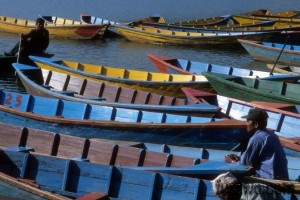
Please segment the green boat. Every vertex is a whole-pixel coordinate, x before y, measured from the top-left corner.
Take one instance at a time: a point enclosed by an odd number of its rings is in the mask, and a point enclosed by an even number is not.
[[[214,89],[221,95],[246,101],[259,101],[272,102],[285,103],[300,104],[300,85],[298,81],[300,76],[294,75],[275,75],[263,78],[255,78],[235,76],[209,72],[203,72],[202,74],[207,78]]]

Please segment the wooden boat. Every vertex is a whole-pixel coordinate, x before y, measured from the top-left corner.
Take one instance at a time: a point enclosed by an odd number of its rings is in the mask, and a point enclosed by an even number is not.
[[[271,74],[268,72],[239,68],[235,68],[227,66],[220,65],[207,63],[203,63],[195,61],[181,59],[173,57],[167,56],[161,56],[152,54],[148,54],[147,56],[153,63],[160,72],[165,73],[169,73],[192,74],[200,74],[203,72],[207,71],[231,75],[242,76],[265,77],[269,76]]]
[[[300,19],[300,18],[296,17],[289,17],[271,16],[247,16],[239,15],[235,15],[231,18],[237,23],[245,24],[250,23],[254,21],[256,22],[263,21],[271,21],[276,20],[276,21],[275,25],[278,27],[289,25],[299,25]]]
[[[180,26],[193,27],[197,27],[213,25],[224,25],[228,24],[231,18],[231,16],[230,15],[226,15],[224,16],[216,17],[204,18],[193,20],[183,21],[168,23],[164,23],[162,24],[169,25]]]
[[[259,9],[261,10],[252,11],[242,14],[239,15],[250,16],[268,17],[270,16],[284,18],[298,17],[300,14],[300,12],[299,11],[291,10],[275,13],[271,13],[270,10],[263,9]]]
[[[240,43],[254,59],[263,61],[267,62],[271,62],[275,63],[278,58],[279,56],[279,58],[278,62],[281,63],[286,64],[299,65],[300,67],[300,46],[287,44],[284,46],[284,44],[257,41],[243,40],[238,40]],[[280,54],[281,51],[283,47],[284,47],[284,48],[281,55]]]
[[[279,31],[287,31],[298,30],[300,29],[300,25],[292,25],[294,24],[278,27],[276,25],[277,21],[273,20],[274,21],[261,21],[244,24],[234,24],[222,25],[218,25],[210,26],[212,25],[200,26],[190,26],[166,24],[148,23],[143,23],[138,26],[143,27],[152,27],[161,29],[165,30],[176,31],[185,32],[206,33],[219,33],[219,34],[228,32],[233,33],[238,32],[236,33],[243,32],[267,32],[265,31],[279,33]]]
[[[0,55],[0,72],[4,72],[13,71],[12,64],[13,63],[17,61],[17,56],[10,56]]]
[[[296,66],[282,65],[276,64],[274,67],[274,64],[267,64],[267,66],[269,69],[273,69],[276,73],[277,72],[285,74],[291,74],[300,75],[300,67],[298,66]]]
[[[147,172],[112,166],[95,164],[88,162],[84,162],[65,159],[54,157],[50,157],[19,152],[5,151],[1,151],[0,171],[8,176],[17,178],[21,181],[34,183],[32,187],[37,187],[45,191],[50,191],[55,194],[63,195],[69,198],[88,199],[106,199],[110,198],[119,199],[171,199],[196,199],[200,196],[204,198],[216,198],[213,192],[211,183],[209,181],[192,178],[178,176],[174,176],[155,172]]]
[[[119,140],[129,140],[142,142],[159,143],[165,143],[182,146],[219,148],[228,149],[232,148],[245,137],[244,133],[246,124],[242,121],[226,119],[220,119],[208,117],[202,117],[186,115],[179,115],[128,109],[119,108],[88,104],[76,102],[17,93],[8,91],[1,91],[0,122],[46,130],[56,131],[60,133],[69,134],[90,138],[99,138]]]
[[[63,26],[76,25],[85,26],[90,24],[88,24],[82,23],[81,21],[77,21],[72,19],[67,19],[55,16],[39,16],[42,18],[49,24],[53,24],[59,26]],[[101,38],[105,37],[108,29],[110,25],[111,24],[107,23],[105,24],[101,24],[103,28],[102,27],[98,33],[98,37]],[[98,23],[97,25],[99,25]]]
[[[108,20],[94,16],[83,14],[80,15],[80,20],[82,23],[89,24],[111,24],[111,26],[117,25],[120,24],[124,24],[124,25],[136,23],[142,23],[146,22],[153,23],[164,23],[165,21],[163,17],[159,16],[151,16],[139,19],[133,22],[121,22],[123,23]]]
[[[179,173],[180,170],[184,172],[180,175],[187,175],[193,173],[197,176],[200,169],[197,169],[203,164],[200,177],[212,178],[219,170],[225,169],[224,162],[222,165],[214,161],[223,161],[224,157],[219,154],[229,155],[230,151],[206,149],[201,149],[186,147],[163,145],[164,152],[157,151],[157,149],[161,150],[161,145],[129,142],[130,146],[125,146],[123,142],[112,140],[114,141],[104,140],[88,139],[71,136],[45,131],[0,123],[0,147],[6,151],[25,152],[36,155],[41,155],[56,156],[60,158],[65,158],[80,161],[82,161],[105,165],[126,166],[133,166],[153,167],[166,166],[171,170],[167,173]],[[232,173],[239,177],[251,173],[248,167],[227,165],[227,170],[232,168]],[[293,167],[291,164],[296,162],[292,159],[293,162],[289,162],[291,172],[296,171],[297,167]],[[196,169],[191,168],[188,170],[181,167],[191,166],[194,165]],[[202,160],[202,157],[207,159],[209,152],[211,161]],[[209,165],[214,165],[214,168],[207,172]],[[141,170],[149,170],[149,168],[140,169]],[[159,168],[152,170],[163,170]],[[174,153],[170,153],[171,148]],[[219,165],[218,170],[215,167]],[[177,171],[173,170],[177,167]],[[216,154],[215,157],[211,155]],[[201,164],[196,164],[200,162]]]
[[[105,19],[90,15],[85,14],[81,14],[80,17],[80,19],[81,23],[86,24],[101,24],[99,25],[107,24],[111,24],[109,25],[113,26],[117,24],[121,24],[118,22]]]
[[[108,27],[108,25],[92,25],[76,24],[72,24],[58,25],[50,23],[45,23],[45,27],[49,32],[49,36],[53,38],[57,38],[78,39],[92,39],[98,36],[98,34],[103,32],[103,34]],[[13,17],[0,16],[0,31],[4,32],[15,33],[15,34],[26,33],[30,31],[31,29],[35,28],[35,21],[29,21],[31,20],[13,18]]]
[[[170,169],[169,174],[173,174],[177,173],[177,175],[211,179],[217,176],[221,172],[230,171],[237,176],[247,175],[251,174],[251,167],[244,166],[240,165],[234,166],[227,164],[222,160],[217,161],[213,160],[207,160],[171,154],[170,153],[156,152],[129,146],[119,145],[115,143],[103,142],[99,140],[70,136],[41,130],[2,124],[2,127],[6,128],[7,133],[1,130],[0,135],[5,136],[5,140],[0,143],[1,146],[5,145],[3,149],[8,151],[25,152],[33,154],[52,156],[100,164],[105,165],[123,166],[129,168],[139,167],[147,169],[149,167],[157,167],[157,170],[153,169],[152,171],[158,171],[161,166]],[[23,146],[19,145],[23,142]]]
[[[147,22],[150,23],[164,23],[165,21],[163,17],[157,16],[151,16],[144,18],[139,19],[133,22],[117,22],[108,20],[94,16],[83,14],[81,14],[80,17],[80,21],[85,24],[110,24],[110,25],[107,31],[109,33],[105,34],[109,37],[116,37],[120,36],[116,31],[114,27],[117,25],[124,24],[122,25],[134,24],[138,24]]]
[[[1,199],[10,200],[25,199],[38,200],[43,200],[47,199],[52,200],[69,200],[71,199],[60,195],[51,193],[52,192],[44,191],[37,187],[35,187],[31,184],[26,183],[20,179],[8,175],[4,173],[0,172],[0,197]]]
[[[13,66],[17,74],[28,93],[41,96],[73,101],[78,102],[87,103],[95,105],[110,106],[121,108],[160,112],[198,116],[222,117],[219,114],[220,108],[212,105],[190,102],[179,98],[161,95],[144,91],[107,84],[102,82],[98,82],[79,77],[67,75],[66,74],[21,64],[14,63]]]
[[[225,16],[221,16],[206,18],[202,18],[194,20],[182,21],[178,22],[166,23],[169,25],[181,26],[200,27],[206,26],[225,25],[229,25],[233,23],[235,23],[231,20],[231,16],[233,15],[223,15]],[[266,14],[270,11],[268,10],[258,9],[260,10],[255,10],[240,14],[243,15],[261,15]]]
[[[211,104],[220,106],[222,108],[222,112],[231,117],[235,119],[244,120],[241,117],[246,115],[250,109],[255,107],[260,108],[266,110],[269,116],[268,121],[268,128],[274,130],[279,137],[282,144],[285,148],[287,155],[298,157],[300,156],[300,135],[298,131],[300,123],[300,116],[299,105],[290,104],[284,103],[274,103],[268,102],[254,101],[248,102],[236,99],[214,94],[188,88],[182,88],[182,89],[189,99],[198,100],[203,102],[204,100]]]
[[[184,95],[181,91],[180,87],[188,87],[210,91],[214,91],[205,77],[201,75],[191,75],[169,74],[136,70],[132,70],[123,68],[117,68],[105,66],[84,63],[80,63],[73,61],[50,59],[43,58],[30,56],[30,57],[40,68],[49,70],[53,71],[57,71],[65,73],[69,75],[77,76],[91,80],[104,82],[124,87],[129,87],[133,89],[139,90],[143,90],[149,92],[165,95],[177,97],[184,97]]]
[[[255,32],[249,31],[245,32],[241,31],[236,32],[228,31],[220,31],[216,32],[201,30],[199,32],[195,31],[176,31],[157,28],[153,27],[137,26],[126,26],[116,25],[117,32],[128,40],[141,43],[161,44],[176,45],[194,46],[213,45],[236,44],[238,43],[237,39],[243,39],[262,40],[266,40],[274,36],[274,34],[279,34],[281,31],[267,32]]]
[[[236,76],[222,74],[210,72],[203,72],[203,73],[217,92],[219,94],[223,96],[227,96],[233,98],[235,98],[246,101],[263,101],[270,102],[279,103],[300,104],[300,93],[297,91],[300,91],[300,84],[292,83],[299,79],[299,76],[293,75],[274,75],[269,77],[259,78],[252,78]]]

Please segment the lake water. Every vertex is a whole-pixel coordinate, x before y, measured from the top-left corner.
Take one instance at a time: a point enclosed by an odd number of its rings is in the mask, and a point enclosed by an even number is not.
[[[53,0],[49,1],[41,0],[27,0],[26,3],[15,0],[6,1],[0,0],[1,8],[1,15],[19,18],[34,20],[40,15],[50,15],[78,20],[81,13],[88,14],[118,22],[127,22],[153,15],[159,15],[165,18],[166,22],[170,22],[232,14],[237,14],[258,9],[268,9],[272,12],[281,12],[287,10],[300,10],[300,0],[265,0],[261,1],[245,0],[211,0],[207,1],[199,0],[153,0],[149,1],[131,0],[111,0],[107,1],[95,0]],[[105,40],[81,41],[57,39],[51,39],[49,47],[47,51],[55,54],[55,58],[62,59],[66,59],[90,63],[135,69],[153,71],[157,71],[146,55],[149,53],[154,54],[165,55],[202,62],[245,68],[267,70],[265,63],[254,61],[241,46],[230,47],[230,46],[223,47],[221,46],[212,48],[211,46],[199,47],[168,46],[143,44],[129,42],[121,38],[115,38]],[[4,33],[0,33],[0,53],[10,49],[18,39],[18,35]],[[19,87],[15,85],[13,75],[2,75],[0,77],[0,89],[18,89]]]

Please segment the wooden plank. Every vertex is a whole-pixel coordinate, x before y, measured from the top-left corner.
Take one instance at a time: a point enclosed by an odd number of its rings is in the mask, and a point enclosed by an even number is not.
[[[118,145],[111,143],[107,142],[103,142],[99,140],[90,139],[90,144],[87,158],[91,161],[89,162],[105,165],[112,165],[115,163],[115,159],[118,148]]]
[[[118,102],[125,103],[132,103],[134,102],[137,91],[135,90],[134,90],[127,88],[122,87],[122,89],[120,86],[119,93]]]
[[[87,104],[85,104],[78,102],[66,101],[62,101],[63,105],[63,109],[61,109],[60,117],[61,116],[65,118],[72,119],[82,120],[85,119],[86,114],[87,110]]]
[[[88,139],[79,137],[75,137],[70,135],[61,134],[59,138],[59,144],[57,154],[57,156],[61,157],[70,158],[77,158],[80,160],[82,157],[83,159],[87,158],[89,143]]]
[[[103,95],[101,94],[100,96],[100,92],[101,88],[105,85],[103,84],[105,83],[92,81],[90,80],[86,80],[85,78],[84,84],[85,88],[84,86],[82,90],[80,93],[80,95],[87,96],[96,97],[100,97]]]
[[[59,136],[58,134],[53,132],[40,130],[31,128],[26,128],[28,132],[27,140],[26,142],[26,146],[33,148],[33,153],[43,154],[48,155],[57,155],[57,151],[59,143]]]
[[[172,157],[171,161],[171,165],[169,166],[174,167],[183,167],[192,166],[196,164],[200,164],[200,159],[198,158],[194,158],[182,156],[176,155],[173,154]]]
[[[99,120],[110,121],[114,119],[115,113],[116,108],[110,107],[106,107],[94,105],[90,105],[90,112],[89,119],[92,120]]]
[[[117,109],[116,110],[115,119],[113,120],[120,122],[139,122],[141,117],[141,111],[139,110],[131,110],[127,109],[119,108]]]
[[[115,162],[114,164],[117,166],[119,165],[124,166],[141,166],[142,164],[143,158],[144,160],[145,151],[144,149],[140,149],[132,147],[124,146],[119,146],[118,149]]]
[[[150,151],[146,150],[148,151],[145,151],[145,154],[142,166],[170,166],[171,158],[171,154],[158,152]]]
[[[112,187],[110,192],[113,194],[118,194],[118,198],[121,199],[163,199],[161,198],[153,198],[153,193],[156,177],[156,173],[152,172],[148,172],[146,173],[142,171],[137,170],[133,170],[124,168],[125,169],[118,168],[118,173],[117,171],[114,175],[114,182],[113,187]]]
[[[0,146],[1,148],[10,147],[17,147],[22,146],[22,142],[24,147],[25,141],[21,141],[27,138],[22,138],[23,132],[23,127],[16,126],[7,124],[0,123]]]
[[[32,108],[31,112],[37,114],[47,116],[57,116],[58,113],[60,100],[58,99],[47,98],[45,97],[35,96],[34,99],[35,100],[30,102],[32,102],[31,108]],[[46,108],[45,105],[48,105]]]
[[[117,102],[117,99],[118,101],[120,91],[120,87],[117,87],[114,85],[105,84],[103,88],[102,89],[101,97],[105,98],[108,101]]]

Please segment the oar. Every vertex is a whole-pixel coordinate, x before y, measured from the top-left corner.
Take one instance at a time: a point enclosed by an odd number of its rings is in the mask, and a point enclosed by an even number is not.
[[[273,67],[270,73],[270,75],[273,75],[273,70],[274,70],[277,63],[278,62],[281,55],[284,49],[289,38],[289,35],[288,35],[282,48],[278,57],[277,58],[276,62],[275,62]]]
[[[20,51],[21,47],[22,37],[20,37],[19,46],[18,50],[17,63],[19,63]]]

